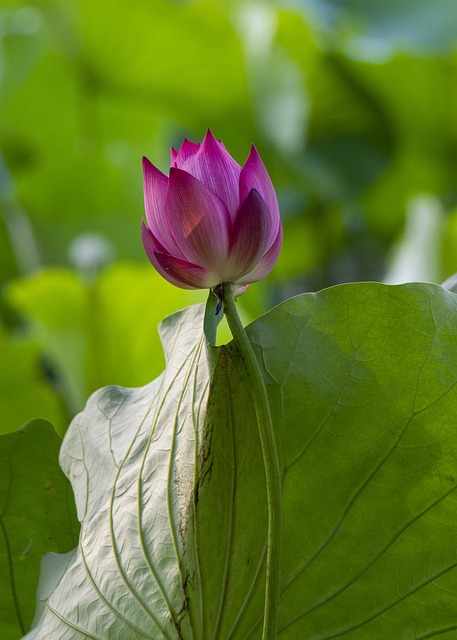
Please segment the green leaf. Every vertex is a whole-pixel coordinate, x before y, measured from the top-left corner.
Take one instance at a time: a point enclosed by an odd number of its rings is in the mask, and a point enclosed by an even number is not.
[[[41,558],[47,552],[64,552],[76,544],[78,528],[70,485],[58,465],[58,453],[61,441],[51,424],[44,420],[35,420],[16,432],[0,437],[0,548],[0,615],[3,640],[15,640],[27,631],[31,624],[35,607],[35,598]]]
[[[40,358],[38,345],[29,341],[18,340],[6,333],[0,333],[0,355],[1,359],[0,376],[0,434],[12,432],[38,416],[48,419],[53,423],[57,432],[62,433],[67,425],[58,396],[45,376],[44,370]]]
[[[284,469],[284,534],[280,638],[316,638],[423,638],[457,629],[457,558],[454,535],[457,512],[457,439],[455,430],[457,407],[457,297],[429,284],[392,287],[375,284],[346,285],[288,301],[253,325],[250,335],[268,375],[283,447]]]
[[[457,297],[438,286],[421,284],[392,287],[377,284],[344,285],[288,300],[249,326],[248,333],[263,370],[272,407],[283,468],[283,530],[280,638],[310,640],[342,637],[352,640],[452,638],[457,628],[457,555],[455,541],[457,470]],[[160,328],[168,362],[165,373],[143,389],[106,388],[96,393],[68,431],[61,453],[61,462],[74,487],[82,529],[78,552],[59,560],[54,571],[49,559],[40,595],[43,606],[28,639],[103,638],[232,639],[260,638],[263,605],[266,523],[265,476],[249,386],[235,346],[211,347],[202,337],[204,309],[200,305],[168,318]]]

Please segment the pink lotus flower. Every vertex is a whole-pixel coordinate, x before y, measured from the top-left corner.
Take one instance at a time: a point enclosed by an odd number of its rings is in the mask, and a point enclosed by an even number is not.
[[[163,174],[147,159],[143,157],[145,211],[147,223],[142,222],[142,240],[149,259],[158,272],[171,283],[185,289],[213,288],[224,283],[233,283],[238,296],[248,285],[265,277],[273,267],[278,257],[282,242],[282,228],[275,191],[262,161],[254,146],[242,168],[226,150],[222,142],[216,140],[209,130],[202,143],[197,144],[185,139],[178,152],[172,149],[169,177]]]

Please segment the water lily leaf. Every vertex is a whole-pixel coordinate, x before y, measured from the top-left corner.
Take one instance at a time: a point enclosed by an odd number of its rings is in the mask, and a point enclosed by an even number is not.
[[[454,535],[457,512],[457,297],[437,286],[422,284],[392,287],[378,284],[344,285],[287,300],[247,328],[267,384],[282,462],[284,505],[279,637],[286,640],[420,638],[452,638],[457,628],[457,554]],[[41,604],[28,640],[139,638],[248,640],[261,638],[267,510],[264,471],[249,385],[234,344],[213,348],[202,338],[204,309],[198,305],[166,319],[161,329],[168,367],[159,379],[140,389],[105,388],[95,394],[68,430],[61,452],[61,463],[73,485],[82,526],[79,546],[71,556],[47,558],[39,595]]]
[[[35,595],[38,582],[41,557],[47,552],[61,553],[73,547],[77,543],[78,527],[70,485],[58,465],[58,453],[61,440],[50,423],[44,420],[34,420],[15,432],[0,436],[0,576],[0,613],[2,636],[3,640],[15,640],[25,633],[31,624],[35,607]]]

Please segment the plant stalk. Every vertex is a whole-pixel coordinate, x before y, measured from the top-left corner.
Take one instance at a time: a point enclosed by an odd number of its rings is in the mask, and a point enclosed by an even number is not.
[[[281,475],[278,452],[269,402],[265,384],[255,355],[237,311],[233,290],[233,285],[225,284],[220,287],[220,295],[228,324],[242,359],[250,382],[254,403],[265,471],[267,497],[268,517],[266,567],[266,580],[263,627],[262,640],[275,640],[277,636],[279,613],[280,567],[281,532],[282,528],[282,504]]]

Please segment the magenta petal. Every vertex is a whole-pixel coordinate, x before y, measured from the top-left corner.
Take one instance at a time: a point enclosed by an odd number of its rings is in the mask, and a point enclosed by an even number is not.
[[[272,233],[271,244],[276,237],[280,221],[279,207],[275,191],[273,185],[266,169],[255,147],[252,145],[250,154],[241,171],[239,187],[240,189],[240,202],[244,201],[252,189],[256,189],[261,195],[265,201],[269,209],[272,221]]]
[[[188,158],[181,167],[202,182],[208,189],[220,197],[226,206],[233,221],[240,202],[239,195],[239,179],[241,171],[241,167],[226,150],[223,144],[216,141],[209,129],[197,153]]]
[[[145,223],[142,221],[141,233],[143,245],[149,260],[158,272],[173,285],[180,287],[183,285],[179,281],[175,279],[161,267],[155,256],[156,252],[166,252],[163,246],[159,243]]]
[[[237,298],[239,297],[248,289],[249,285],[235,285],[233,289],[234,297]]]
[[[168,178],[160,171],[144,156],[142,160],[144,183],[144,198],[146,217],[149,227],[154,230],[161,215],[165,208],[165,202],[168,183]]]
[[[254,146],[243,168],[230,155],[221,141],[217,141],[209,129],[202,143],[197,144],[185,139],[178,151],[172,148],[169,178],[161,172],[144,157],[143,161],[146,220],[142,225],[142,238],[147,255],[159,273],[172,284],[187,289],[212,288],[225,282],[232,283],[237,295],[243,293],[249,284],[262,278],[274,267],[282,244],[282,229],[277,200],[270,178]]]
[[[228,260],[223,273],[224,281],[233,282],[249,272],[255,267],[271,243],[271,216],[265,201],[254,188],[245,200],[237,215],[232,234]]]
[[[168,178],[151,163],[148,159],[144,157],[143,162],[144,188],[144,198],[146,217],[149,228],[155,237],[163,246],[167,252],[182,256],[174,241],[166,220],[165,212],[166,204],[166,197],[168,186]]]
[[[200,265],[213,272],[220,272],[227,259],[229,244],[230,218],[224,203],[204,186],[201,182],[185,171],[173,167],[170,171],[169,185],[166,202],[167,208],[168,223],[176,243],[180,249],[183,257],[188,261]]]
[[[141,231],[143,244],[147,255],[152,264],[162,277],[175,286],[187,289],[191,289],[206,288],[206,285],[200,286],[199,282],[202,280],[202,276],[207,274],[206,270],[168,254],[156,239],[143,221]],[[178,265],[176,269],[173,268],[174,262]]]
[[[164,247],[157,239],[144,221],[142,219],[141,226],[141,233],[144,247],[149,258],[156,251],[162,252],[166,252],[166,249]]]
[[[237,280],[236,285],[247,285],[262,279],[272,270],[278,258],[282,244],[282,225],[280,225],[275,239],[271,247],[254,268],[254,269],[244,276]]]
[[[186,138],[183,142],[178,152],[176,152],[172,147],[171,152],[171,166],[178,168],[182,168],[185,161],[190,157],[197,153],[201,145],[197,143],[192,142]]]
[[[162,270],[161,273],[166,273],[165,277],[172,283],[172,278],[175,282],[179,282],[178,286],[183,288],[198,289],[212,288],[221,283],[216,275],[212,274],[207,270],[197,265],[170,255],[156,252],[154,257]]]

